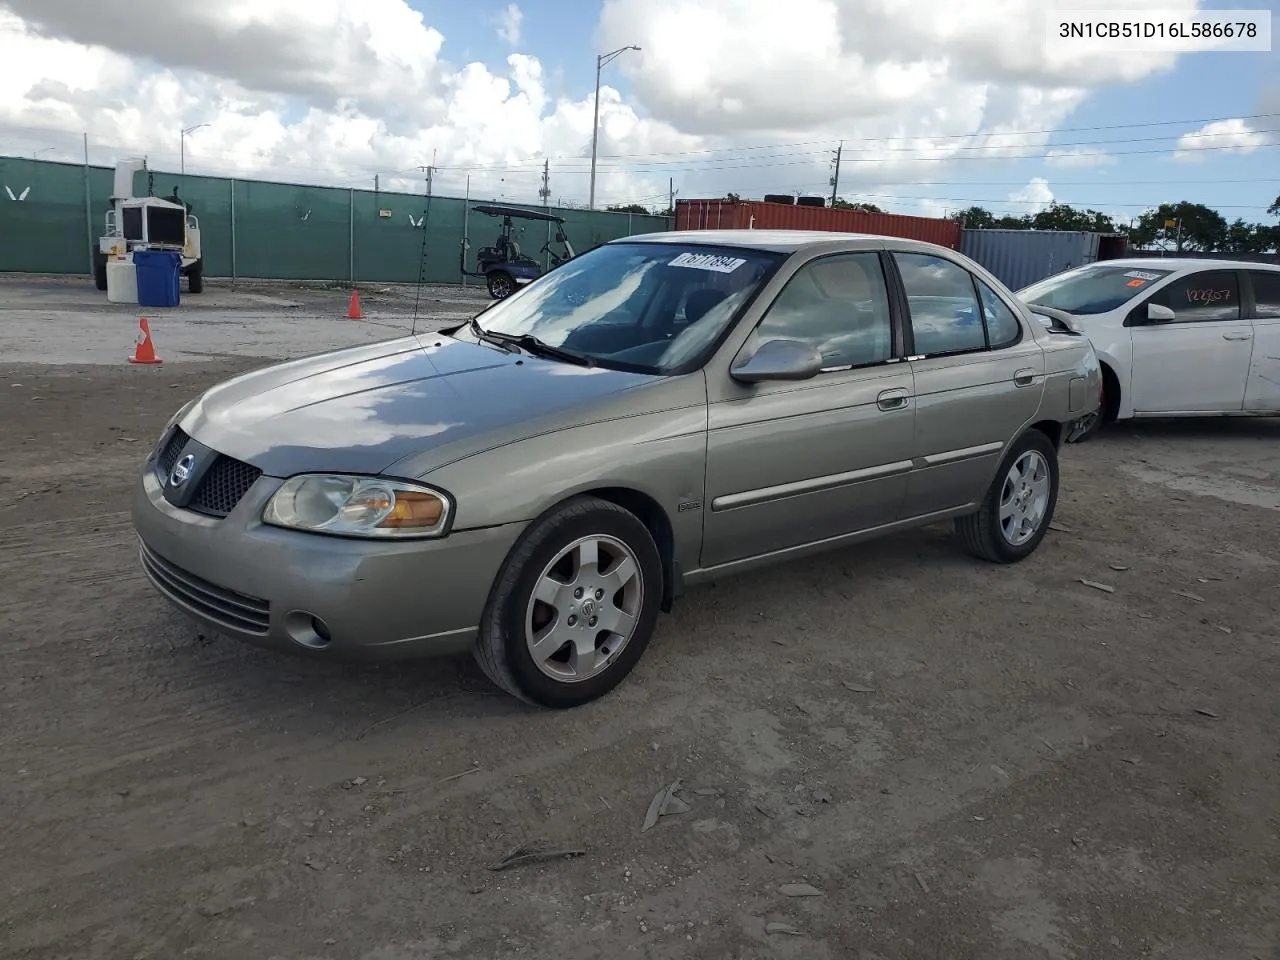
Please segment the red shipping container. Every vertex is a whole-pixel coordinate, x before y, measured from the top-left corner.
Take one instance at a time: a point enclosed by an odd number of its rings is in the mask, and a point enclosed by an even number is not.
[[[837,208],[794,205],[756,201],[707,200],[677,200],[675,230],[768,229],[825,231],[899,237],[932,243],[953,249],[959,248],[962,231],[960,223],[954,220],[875,213]]]

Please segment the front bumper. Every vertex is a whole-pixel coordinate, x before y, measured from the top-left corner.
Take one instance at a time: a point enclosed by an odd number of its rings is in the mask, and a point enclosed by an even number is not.
[[[515,524],[482,530],[454,532],[444,539],[406,542],[372,542],[291,531],[265,525],[260,520],[263,507],[282,481],[260,476],[226,517],[217,518],[174,506],[165,499],[152,460],[148,460],[134,488],[133,515],[143,569],[155,588],[175,606],[211,630],[260,646],[341,656],[397,659],[453,653],[467,649],[474,639],[493,579],[524,525]]]

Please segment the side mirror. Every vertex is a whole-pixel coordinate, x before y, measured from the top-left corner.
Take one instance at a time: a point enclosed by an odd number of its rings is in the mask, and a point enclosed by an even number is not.
[[[797,381],[811,379],[822,370],[822,358],[813,347],[800,341],[785,339],[775,339],[764,342],[749,358],[735,360],[729,374],[736,380],[745,383],[755,383],[769,381]]]
[[[1150,303],[1147,307],[1147,319],[1154,323],[1165,323],[1172,322],[1175,318],[1175,314],[1173,310],[1160,304]]]

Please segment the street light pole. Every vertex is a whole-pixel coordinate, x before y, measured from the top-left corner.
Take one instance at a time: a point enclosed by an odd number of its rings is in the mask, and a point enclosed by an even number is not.
[[[209,123],[202,123],[181,130],[180,137],[180,173],[185,174],[185,137],[192,132],[202,127],[209,126]]]
[[[595,91],[591,164],[589,202],[589,209],[595,210],[595,195],[597,152],[599,120],[599,105],[600,83],[602,68],[624,52],[631,50],[640,51],[640,46],[629,45],[605,54],[597,54],[597,61]]]

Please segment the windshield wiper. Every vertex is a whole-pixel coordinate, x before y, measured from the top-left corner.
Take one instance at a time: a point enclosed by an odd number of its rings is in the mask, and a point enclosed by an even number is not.
[[[531,334],[514,335],[485,330],[483,334],[486,338],[504,345],[513,345],[523,349],[532,354],[556,359],[593,368],[595,364],[591,357],[551,345]]]
[[[516,352],[510,339],[498,334],[485,330],[478,322],[478,318],[472,318],[469,322],[470,329],[477,338],[498,347],[507,352]]]
[[[548,344],[532,334],[525,334],[518,337],[512,337],[511,340],[532,353],[554,358],[589,367],[594,367],[594,361],[591,357]]]

